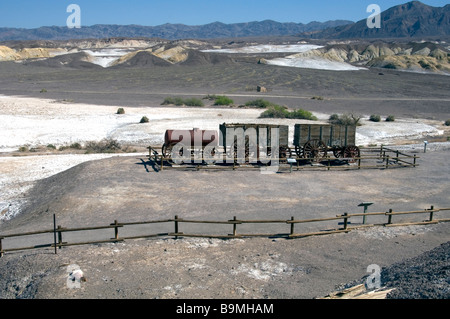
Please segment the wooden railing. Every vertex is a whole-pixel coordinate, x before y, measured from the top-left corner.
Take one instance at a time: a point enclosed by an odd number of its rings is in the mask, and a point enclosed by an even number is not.
[[[239,220],[235,215],[232,219],[224,221],[210,220],[196,220],[180,218],[176,216],[172,219],[168,219],[132,222],[124,222],[120,223],[116,220],[109,225],[88,227],[70,228],[65,228],[60,226],[56,226],[56,218],[53,214],[53,229],[29,232],[8,234],[0,235],[0,256],[7,252],[43,248],[54,248],[56,254],[58,248],[69,246],[116,242],[133,239],[159,237],[172,237],[176,239],[183,237],[219,238],[224,239],[255,237],[276,237],[290,239],[311,236],[323,235],[339,233],[347,233],[355,229],[363,227],[388,226],[386,227],[398,226],[421,225],[433,224],[450,221],[450,218],[444,218],[436,219],[435,213],[441,212],[450,211],[450,208],[445,208],[435,209],[432,205],[430,209],[413,211],[395,212],[390,209],[386,212],[359,213],[351,214],[346,213],[326,218],[304,219],[304,220],[292,218],[287,220],[283,219],[267,220]],[[131,236],[119,236],[119,229],[128,226],[150,224],[161,224],[163,223],[173,223],[172,230],[165,232]],[[68,232],[91,231],[103,230],[104,229],[114,229],[114,236],[106,239],[67,243],[63,239],[63,234]],[[231,232],[227,234],[203,234],[185,233],[180,230],[180,225],[184,223],[228,225],[232,226]],[[6,239],[43,234],[47,234],[53,232],[53,242],[36,245],[22,247],[8,248],[3,247],[3,241]],[[276,224],[287,225],[286,232],[282,233],[239,233],[237,227],[244,224]],[[296,232],[295,226],[299,224],[314,223],[322,223],[332,221],[341,221],[342,227],[303,233]],[[428,215],[428,219],[419,221],[394,223],[393,216],[407,215],[422,214]],[[365,218],[369,216],[384,216],[388,219],[383,223],[371,224],[365,224]],[[356,226],[349,221],[361,216],[364,217],[364,222]]]
[[[384,169],[404,167],[415,167],[419,166],[418,161],[420,157],[415,154],[411,155],[397,150],[381,146],[380,148],[362,148],[360,157],[349,158],[337,158],[328,155],[317,162],[312,158],[304,158],[296,155],[292,156],[293,163],[288,163],[287,158],[270,158],[272,166],[275,160],[278,164],[277,171],[288,170],[293,171],[308,170],[332,170],[339,169],[343,170],[356,169]],[[225,152],[221,152],[222,156],[218,162],[214,165],[207,165],[199,159],[192,156],[190,162],[177,165],[169,164],[171,158],[163,155],[161,148],[148,146],[149,153],[148,158],[156,170],[161,171],[165,169],[192,169],[196,170],[207,169],[233,169],[231,170],[258,168],[259,169],[267,165],[260,162],[241,165],[238,163],[245,163],[246,158],[238,158],[230,159]]]

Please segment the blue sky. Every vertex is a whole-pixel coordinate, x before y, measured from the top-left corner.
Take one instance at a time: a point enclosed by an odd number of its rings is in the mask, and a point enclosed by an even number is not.
[[[81,9],[81,26],[88,26],[96,24],[135,24],[153,26],[169,23],[180,23],[190,25],[199,25],[219,21],[225,23],[232,23],[258,21],[269,19],[281,22],[307,23],[313,21],[322,21],[341,19],[356,21],[367,18],[370,14],[365,11],[369,4],[378,4],[382,11],[396,5],[408,2],[408,0],[349,0],[345,1],[329,0],[304,1],[299,0],[164,0],[23,0],[0,0],[0,27],[10,27],[33,28],[44,26],[65,26],[69,15],[66,11],[69,4],[78,4]],[[425,4],[437,7],[441,7],[449,3],[448,1],[434,0],[422,0]]]

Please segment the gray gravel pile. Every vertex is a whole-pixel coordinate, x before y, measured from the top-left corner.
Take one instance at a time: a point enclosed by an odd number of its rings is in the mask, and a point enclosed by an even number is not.
[[[381,274],[382,285],[391,288],[396,288],[386,296],[389,299],[450,299],[450,242],[447,242],[432,250],[410,259],[405,260],[382,269]]]

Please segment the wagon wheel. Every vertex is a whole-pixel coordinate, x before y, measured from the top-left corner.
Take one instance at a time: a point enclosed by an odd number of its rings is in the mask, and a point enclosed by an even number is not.
[[[291,149],[288,147],[279,147],[278,157],[278,161],[281,162],[286,162],[288,157],[291,158],[292,158],[293,153]],[[268,146],[266,154],[267,158],[270,158],[272,155],[272,149],[269,147]],[[258,151],[258,159],[259,157],[259,149]],[[271,162],[270,160],[269,165]]]
[[[212,148],[204,147],[202,151],[202,157],[204,162],[208,164],[214,164],[216,163],[216,159],[213,157],[215,156],[217,151],[215,147],[211,149]],[[205,157],[206,154],[206,159]]]
[[[303,152],[303,148],[299,146],[295,146],[295,151],[297,158],[302,158],[304,157],[303,154],[304,156]]]
[[[323,141],[319,140],[311,140],[306,143],[305,144],[303,149],[304,153],[304,158],[312,159],[313,161],[318,162],[325,158],[327,154],[327,147]]]
[[[279,153],[279,157],[280,161],[287,161],[288,156],[291,157],[291,151],[289,147],[280,147]]]
[[[245,148],[244,153],[245,163],[249,163],[250,162],[250,158],[254,159],[256,155],[256,159],[258,159],[259,155],[259,151],[260,150],[256,149],[256,154],[255,153],[255,147],[253,147],[253,143],[251,148],[250,144],[248,139],[246,139],[245,144]],[[238,150],[237,141],[234,141],[230,148],[229,147],[228,156],[234,159],[238,156]]]
[[[353,162],[354,160],[355,162],[355,158],[360,157],[360,150],[357,146],[351,145],[344,148],[343,153],[345,158],[351,158]]]
[[[169,158],[169,163],[174,164],[176,159],[172,156],[174,152],[177,156],[179,163],[176,164],[181,164],[185,161],[183,161],[183,157],[184,151],[188,150],[187,149],[185,145],[181,143],[177,143],[177,144],[168,147],[167,151],[169,152],[167,158]],[[173,148],[176,147],[176,148],[174,151]],[[177,153],[178,151],[178,155]]]
[[[337,158],[343,158],[344,156],[344,149],[340,147],[338,148],[333,149],[333,155]]]
[[[172,149],[173,146],[164,144],[162,148],[162,155],[165,160],[166,160],[171,164],[173,164],[173,161],[171,157]]]

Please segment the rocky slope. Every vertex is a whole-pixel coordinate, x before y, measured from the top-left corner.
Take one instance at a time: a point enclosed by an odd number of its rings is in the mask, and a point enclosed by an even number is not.
[[[442,45],[434,42],[412,42],[408,43],[388,42],[377,41],[364,43],[354,42],[331,44],[312,50],[287,56],[288,59],[308,59],[319,58],[331,61],[350,63],[356,65],[370,67],[393,69],[420,72],[430,72],[446,74],[450,74],[450,50]],[[267,60],[262,59],[259,63],[267,63]]]
[[[315,31],[302,34],[304,36],[319,39],[339,39],[362,38],[377,38],[432,37],[448,37],[450,33],[450,3],[443,7],[434,7],[426,5],[418,1],[413,1],[393,7],[381,12],[381,28],[368,28],[366,18],[355,23],[331,28],[321,31]]]

